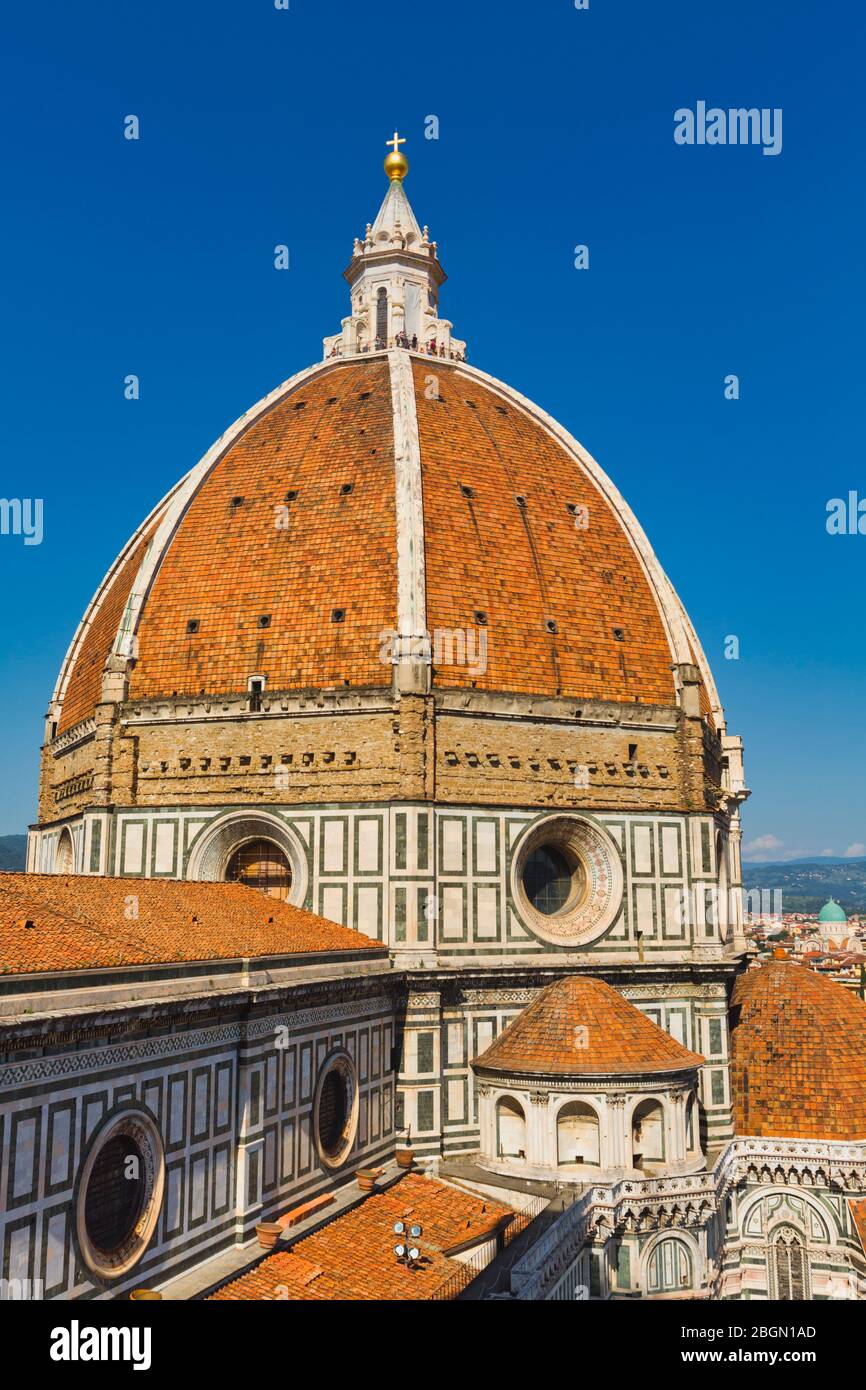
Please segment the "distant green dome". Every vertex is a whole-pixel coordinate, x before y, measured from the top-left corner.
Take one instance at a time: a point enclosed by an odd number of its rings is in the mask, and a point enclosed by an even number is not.
[[[843,923],[847,922],[847,915],[840,905],[831,898],[820,911],[818,918],[818,922]]]

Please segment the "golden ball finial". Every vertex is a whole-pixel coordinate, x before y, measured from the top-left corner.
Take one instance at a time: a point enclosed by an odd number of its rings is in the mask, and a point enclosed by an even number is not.
[[[408,172],[409,166],[408,159],[399,150],[399,145],[405,143],[405,137],[400,137],[395,129],[393,137],[385,143],[393,147],[392,151],[384,160],[384,171],[390,180],[402,180]]]
[[[402,180],[408,172],[409,166],[408,159],[400,152],[392,152],[384,159],[384,169],[386,174],[390,180]]]

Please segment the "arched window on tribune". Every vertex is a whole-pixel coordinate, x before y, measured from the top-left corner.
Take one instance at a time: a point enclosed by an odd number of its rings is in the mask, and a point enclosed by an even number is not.
[[[503,1096],[496,1105],[497,1149],[497,1156],[501,1158],[515,1158],[526,1159],[526,1118],[522,1107],[513,1097]]]
[[[585,1103],[569,1102],[559,1110],[557,1117],[557,1162],[559,1166],[588,1164],[598,1166],[601,1160],[599,1119],[594,1109]]]

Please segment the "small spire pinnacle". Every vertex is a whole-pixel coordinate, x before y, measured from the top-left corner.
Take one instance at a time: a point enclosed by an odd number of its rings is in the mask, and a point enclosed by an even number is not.
[[[384,162],[384,169],[386,174],[392,182],[401,182],[408,172],[409,166],[408,158],[399,150],[399,145],[406,143],[406,137],[400,137],[395,129],[393,137],[385,142],[388,146],[393,146],[392,152],[387,155]]]

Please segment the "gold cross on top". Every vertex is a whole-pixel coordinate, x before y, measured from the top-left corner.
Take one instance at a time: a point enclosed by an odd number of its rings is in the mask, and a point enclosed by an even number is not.
[[[398,136],[398,132],[395,130],[393,137],[385,142],[387,145],[392,146],[395,154],[399,153],[399,145],[405,143],[407,138]]]

